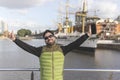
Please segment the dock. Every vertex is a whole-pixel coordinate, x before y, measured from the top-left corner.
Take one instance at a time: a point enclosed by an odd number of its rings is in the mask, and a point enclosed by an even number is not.
[[[103,41],[98,41],[97,46],[97,48],[107,49],[120,50],[120,43],[117,43],[112,40],[103,40],[105,41],[101,40]]]

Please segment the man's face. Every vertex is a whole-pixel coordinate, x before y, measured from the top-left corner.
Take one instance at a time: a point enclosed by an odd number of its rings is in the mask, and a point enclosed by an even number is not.
[[[53,45],[54,44],[56,39],[54,35],[49,32],[47,32],[44,37],[45,41],[46,44],[49,45]]]

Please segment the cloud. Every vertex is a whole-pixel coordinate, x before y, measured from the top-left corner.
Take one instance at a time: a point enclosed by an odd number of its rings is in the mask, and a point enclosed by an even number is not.
[[[110,18],[114,18],[118,16],[120,11],[119,6],[119,4],[116,4],[119,2],[116,3],[112,1],[110,2],[108,2],[104,1],[106,2],[101,2],[101,5],[98,5],[100,9],[101,14],[102,12],[101,16],[104,17]],[[101,6],[102,4],[102,8]]]
[[[54,0],[0,0],[0,6],[3,7],[9,8],[12,9],[21,9],[28,8],[39,5],[42,5],[48,2],[52,1]]]
[[[36,32],[42,31],[42,32],[46,29],[51,28],[49,27],[50,26],[46,27],[42,25],[39,25],[39,24],[33,21],[30,21],[22,22],[18,20],[12,20],[14,21],[10,20],[12,21],[7,22],[9,27],[8,26],[8,30],[11,31],[9,32],[14,31],[16,34],[18,30],[23,29],[28,29],[32,31],[33,32],[38,31]]]
[[[28,9],[20,9],[18,10],[15,11],[21,14],[24,15],[28,13]]]
[[[88,3],[89,11],[93,10],[91,11],[95,10],[93,11],[98,10],[100,10],[95,13],[100,16],[102,18],[116,18],[119,14],[120,10],[119,7],[119,3],[118,2],[120,1],[116,0],[100,0],[102,1],[95,0],[97,1],[93,0],[90,0],[90,3]],[[94,12],[93,13],[94,15]]]

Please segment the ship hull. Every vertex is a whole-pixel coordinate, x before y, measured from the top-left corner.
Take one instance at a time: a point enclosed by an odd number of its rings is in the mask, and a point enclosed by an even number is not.
[[[76,49],[72,51],[78,53],[79,53],[87,55],[91,55],[94,56],[95,54],[95,52],[96,48],[88,47],[79,47]]]
[[[93,35],[91,36],[82,44],[78,47],[78,50],[81,50],[94,52],[97,47],[97,43],[98,39],[96,36],[97,35]]]
[[[77,50],[84,51],[96,52],[95,51],[96,48],[92,47],[78,47]]]
[[[79,46],[76,50],[83,51],[87,51],[94,52],[97,46],[97,41],[99,40],[95,37],[97,36],[93,36],[89,37],[85,42],[84,40],[84,43]],[[66,45],[72,42],[78,38],[76,37],[70,37],[66,39],[58,39],[58,44],[65,45]]]

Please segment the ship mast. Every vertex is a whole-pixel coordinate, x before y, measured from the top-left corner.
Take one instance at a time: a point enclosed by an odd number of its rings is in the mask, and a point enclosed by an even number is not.
[[[68,13],[69,9],[68,11],[69,7],[69,0],[67,0],[66,3],[66,19],[65,17],[66,21],[65,19],[66,27],[70,25],[68,24],[69,22],[68,16],[69,12]]]
[[[63,28],[63,32],[66,33],[68,33],[69,30],[68,29],[70,28],[69,21],[69,0],[66,0],[65,11],[65,20],[63,24],[63,25],[59,23],[58,28],[59,26],[59,32],[62,32],[62,29],[60,28]],[[60,12],[61,14],[61,10],[59,10]],[[62,22],[62,19],[61,20]]]
[[[61,12],[62,14],[61,4],[60,2],[60,6],[58,11],[59,15],[59,20],[58,18],[59,23],[57,24],[58,28],[58,33],[62,33],[63,31],[62,29],[63,27],[62,21],[63,22],[62,16]]]
[[[86,32],[85,31],[85,19],[87,15],[87,9],[86,0],[84,0],[83,3],[83,8],[81,12],[80,13],[76,13],[76,15],[81,17],[82,19],[82,33]]]
[[[84,0],[83,5],[82,18],[82,31],[84,34],[85,30],[85,18],[87,13],[86,0]]]

